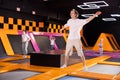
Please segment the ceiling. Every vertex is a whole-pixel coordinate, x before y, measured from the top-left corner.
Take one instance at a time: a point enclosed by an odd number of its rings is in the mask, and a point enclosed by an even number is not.
[[[116,17],[115,15],[114,17],[117,21],[120,21],[120,4],[120,0],[105,0],[105,2],[110,6],[99,7],[101,8],[95,9],[82,9],[77,7],[77,5],[85,5],[84,3],[89,2],[102,1],[104,0],[10,0],[12,1],[8,0],[0,0],[0,7],[10,9],[14,9],[15,11],[15,7],[18,6],[19,6],[25,10],[22,11],[27,12],[31,14],[31,9],[37,12],[35,13],[38,15],[49,16],[57,19],[61,19],[64,20],[69,18],[70,17],[69,14],[70,10],[74,8],[79,11],[80,16],[80,18],[82,14],[92,14],[99,10],[102,11],[102,15],[99,17],[104,18],[112,18],[110,17],[114,18],[111,16],[111,14],[119,14],[119,16]],[[93,4],[94,3],[86,5],[88,6],[92,6],[90,5],[94,6],[92,7],[96,6],[96,5],[96,3]],[[98,5],[102,5],[101,4],[100,2],[99,4],[97,4]]]
[[[86,7],[85,3],[87,2],[104,1],[102,0],[50,0],[46,1],[40,0],[0,0],[0,14],[1,16],[3,12],[3,14],[8,16],[8,12],[11,11],[9,15],[15,17],[21,18],[27,17],[27,19],[30,18],[30,20],[32,19],[31,16],[31,11],[35,11],[37,16],[34,16],[35,20],[36,20],[40,21],[38,20],[42,17],[40,16],[45,16],[46,19],[44,20],[47,22],[51,20],[52,19],[53,21],[60,22],[58,21],[62,22],[63,25],[67,21],[69,17],[70,19],[69,13],[71,9],[75,8],[79,12],[80,16],[78,17],[83,18],[85,17],[81,16],[83,14],[92,14],[99,10],[102,11],[102,14],[97,18],[88,24],[84,27],[84,35],[88,43],[90,43],[90,44],[96,41],[100,33],[104,32],[105,33],[110,33],[115,34],[115,38],[116,36],[120,45],[120,38],[119,34],[120,30],[120,0],[105,0],[105,2],[110,6],[99,7],[101,8],[95,9],[84,9],[84,10],[77,7],[77,5],[85,5]],[[114,18],[117,20],[115,21],[105,21],[101,20],[104,18]],[[16,7],[20,7],[21,9],[21,10],[20,14],[17,14],[16,11]],[[89,4],[90,7],[94,7],[97,5],[95,4]],[[119,16],[111,16],[111,14],[116,14]],[[21,15],[22,12],[25,16]],[[87,5],[88,7],[88,4]],[[33,18],[33,15],[32,16]]]
[[[80,18],[82,14],[92,14],[99,10],[102,11],[102,15],[99,17],[104,18],[115,18],[118,22],[120,19],[120,0],[106,0],[104,1],[107,5],[108,3],[108,6],[104,6],[100,7],[97,9],[86,9],[88,8],[82,9],[77,7],[77,5],[86,5],[83,3],[90,2],[94,2],[87,5],[90,7],[91,4],[96,6],[97,5],[99,6],[104,4],[105,3],[96,3],[101,1],[103,2],[103,0],[46,0],[48,1],[44,0],[46,1],[42,0],[33,0],[37,2],[36,4],[35,2],[35,6],[39,7],[40,9],[42,5],[42,8],[48,10],[46,11],[51,11],[57,14],[57,18],[61,17],[59,16],[64,16],[64,19],[70,17],[69,14],[70,10],[74,8],[79,11],[80,15]],[[112,13],[114,16],[115,17],[111,16],[111,15]],[[117,14],[117,16],[116,16],[113,14]]]

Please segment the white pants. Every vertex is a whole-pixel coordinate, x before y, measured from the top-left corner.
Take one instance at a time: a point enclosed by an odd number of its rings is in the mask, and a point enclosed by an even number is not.
[[[22,42],[22,50],[24,55],[27,55],[28,51],[27,47],[28,49],[28,43],[30,42]]]
[[[82,56],[80,57],[84,56],[82,48],[82,44],[80,39],[74,39],[72,40],[68,39],[67,42],[66,47],[66,51],[65,56],[69,56],[67,55],[71,56],[73,53],[73,46],[76,48],[78,56]]]

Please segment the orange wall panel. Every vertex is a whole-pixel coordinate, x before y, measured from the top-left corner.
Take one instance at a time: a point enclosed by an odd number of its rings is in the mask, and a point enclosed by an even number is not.
[[[4,16],[0,16],[0,23],[4,23]]]

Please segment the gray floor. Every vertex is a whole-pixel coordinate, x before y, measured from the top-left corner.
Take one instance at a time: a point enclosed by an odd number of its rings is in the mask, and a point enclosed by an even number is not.
[[[58,79],[59,80],[95,80],[95,79],[83,78],[76,77],[70,76],[66,76]]]
[[[23,63],[30,62],[30,59],[28,58],[27,58],[20,60],[16,60],[10,61],[8,62],[17,63]]]
[[[120,73],[120,66],[108,65],[100,64],[98,64],[93,66],[89,68],[88,67],[88,72],[93,72],[97,73],[106,74],[116,75]]]
[[[116,62],[120,62],[120,58],[108,58],[110,59],[106,59],[105,61]]]
[[[0,80],[24,80],[24,79],[38,74],[42,74],[39,72],[35,72],[23,70],[16,70],[14,71],[7,72],[5,73],[1,73],[0,76]]]
[[[35,72],[23,70],[16,70],[14,71],[7,72],[5,73],[1,73],[0,76],[0,80],[24,80],[24,79],[38,74],[42,74],[39,72]],[[88,72],[93,72],[103,74],[109,74],[116,75],[120,73],[120,66],[108,65],[100,64],[96,64],[98,65],[95,65],[91,67],[88,68]],[[77,56],[77,54],[73,54],[70,58],[68,62],[69,64],[70,65],[81,62],[80,57]],[[66,76],[58,79],[59,80],[94,80],[96,79],[82,78],[70,76]],[[30,60],[28,59],[22,59],[24,60],[20,60],[10,61],[14,63],[19,63],[30,62]],[[92,57],[86,56],[86,59],[91,59],[95,57]]]
[[[15,56],[0,56],[0,59],[9,58],[13,58]]]
[[[68,64],[69,65],[73,65],[74,64],[82,62],[81,61],[81,57],[78,56],[76,52],[75,52],[69,57]],[[94,56],[85,56],[85,57],[86,60],[91,59],[96,57]]]

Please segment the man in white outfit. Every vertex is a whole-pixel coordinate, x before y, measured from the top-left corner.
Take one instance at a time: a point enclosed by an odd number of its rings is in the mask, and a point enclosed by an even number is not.
[[[86,24],[92,20],[96,17],[98,17],[98,15],[102,14],[100,13],[102,12],[98,11],[92,16],[91,16],[87,19],[80,19],[78,18],[79,14],[75,9],[73,9],[70,11],[70,15],[71,17],[60,31],[64,30],[66,27],[69,27],[69,33],[66,46],[65,59],[65,64],[62,66],[63,68],[67,66],[67,62],[69,58],[69,56],[71,56],[73,52],[73,46],[76,48],[78,56],[80,56],[83,63],[84,68],[85,72],[87,70],[84,54],[83,53],[81,39],[80,32],[85,24]]]
[[[99,51],[100,55],[103,55],[103,39],[100,39],[99,47]]]
[[[29,35],[28,37],[28,32],[24,30],[22,36],[22,49],[24,56],[22,57],[26,58],[27,57],[28,49],[27,50],[30,39]]]
[[[55,37],[51,37],[50,41],[51,49],[52,50],[54,50],[55,41]]]

